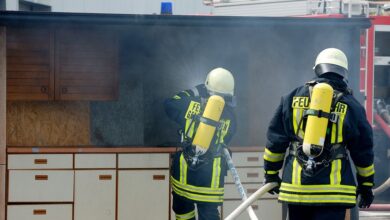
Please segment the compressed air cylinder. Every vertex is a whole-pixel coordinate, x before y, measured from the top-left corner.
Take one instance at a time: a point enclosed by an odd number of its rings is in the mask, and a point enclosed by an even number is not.
[[[321,151],[324,145],[328,123],[328,118],[324,117],[318,117],[314,115],[309,115],[307,120],[306,125],[303,143],[303,149],[304,153],[310,157],[318,156],[313,152],[313,148]],[[311,101],[309,106],[309,110],[321,110],[322,112],[329,113],[330,111],[333,95],[333,88],[329,84],[323,83],[319,83],[313,87],[313,89],[311,97]]]
[[[216,127],[209,124],[207,124],[201,121],[196,131],[196,133],[192,144],[200,148],[205,152],[209,147],[214,136],[216,129]],[[219,122],[221,116],[225,105],[225,101],[224,100],[221,96],[213,95],[208,100],[204,111],[202,117],[217,122]]]

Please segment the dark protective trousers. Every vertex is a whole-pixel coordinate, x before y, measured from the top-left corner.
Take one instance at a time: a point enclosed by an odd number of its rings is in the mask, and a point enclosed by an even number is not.
[[[346,208],[334,206],[311,206],[295,205],[289,204],[288,207],[288,212],[289,220],[345,220]]]
[[[195,203],[197,208],[198,214],[198,219],[201,220],[220,220],[220,215],[218,209],[218,204],[210,203],[198,203],[190,201],[184,198],[173,193],[173,211],[175,212],[177,220],[195,220],[195,217],[192,217],[186,218],[193,215],[189,214],[195,211]]]

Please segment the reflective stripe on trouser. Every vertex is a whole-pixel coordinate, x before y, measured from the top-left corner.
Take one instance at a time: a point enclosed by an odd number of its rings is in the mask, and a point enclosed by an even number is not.
[[[192,211],[184,214],[175,214],[176,220],[187,220],[195,218],[195,210]]]
[[[282,182],[280,189],[279,200],[287,202],[298,203],[308,203],[306,204],[315,203],[329,203],[334,204],[338,203],[349,204],[353,205],[356,201],[356,195],[355,197],[356,188],[355,186],[343,185],[297,185],[285,183]]]
[[[172,188],[175,193],[180,196],[182,196],[193,201],[207,202],[216,203],[223,203],[224,188],[217,188],[199,187],[186,184],[187,185],[183,184],[171,177]]]

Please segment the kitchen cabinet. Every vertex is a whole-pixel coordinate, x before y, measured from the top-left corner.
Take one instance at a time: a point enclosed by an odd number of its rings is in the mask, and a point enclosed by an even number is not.
[[[7,220],[22,220],[26,219],[33,220],[72,220],[73,212],[74,177],[73,164],[73,155],[69,154],[32,154],[18,155],[8,154],[8,174],[7,178],[8,184]]]
[[[50,28],[7,28],[6,33],[6,43],[7,87],[7,100],[54,100],[54,35]]]
[[[116,220],[116,154],[75,154],[75,177],[74,220]]]
[[[52,100],[97,100],[95,101],[113,100],[117,98],[118,88],[117,82],[118,68],[118,39],[115,31],[102,28],[56,28],[52,27],[32,28],[25,28],[9,27],[6,32],[7,62],[7,100],[39,100],[43,101]]]
[[[145,219],[152,220],[169,219],[170,202],[169,185],[169,154],[119,154],[118,162],[119,166],[118,177],[118,220],[137,219]],[[142,163],[135,163],[132,159],[133,159]]]
[[[71,29],[67,28],[65,29],[60,29],[56,31],[55,70],[56,75],[55,80],[56,89],[55,97],[59,100],[109,100],[116,99],[117,95],[118,50],[118,42],[114,31],[103,29],[92,29],[88,28]]]

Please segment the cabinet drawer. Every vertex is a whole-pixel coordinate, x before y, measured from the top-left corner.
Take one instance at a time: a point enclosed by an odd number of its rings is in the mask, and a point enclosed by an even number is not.
[[[276,220],[282,220],[282,205],[275,199],[267,199],[263,200],[259,200],[253,203],[252,207],[255,213],[259,219]],[[225,201],[223,204],[223,218],[225,218],[241,204],[241,201]],[[248,212],[246,210],[242,213],[235,219],[237,220],[248,220],[249,218]]]
[[[224,199],[235,199],[240,200],[241,198],[241,197],[235,185],[236,184],[225,184],[225,190]],[[243,186],[248,197],[258,190],[264,184],[260,183],[255,183],[257,184],[243,184]],[[268,193],[267,193],[261,198],[277,198],[277,195],[272,195]]]
[[[252,168],[236,168],[237,171],[239,175],[241,182],[246,183],[255,183],[262,182],[264,178],[264,171],[262,167],[254,167]],[[228,176],[227,174],[225,183],[234,183],[234,181],[232,175],[230,171],[228,171]]]
[[[263,166],[263,152],[233,152],[232,157],[234,164],[237,167],[244,166],[253,167],[251,166],[256,167]]]
[[[119,154],[118,159],[118,168],[169,168],[169,154],[167,153],[151,153],[149,154]]]
[[[76,169],[83,168],[97,168],[95,169],[104,168],[116,168],[116,154],[76,154],[75,157],[75,167]]]
[[[28,154],[26,155],[8,155],[8,169],[73,169],[73,156],[70,154]]]
[[[39,171],[33,171],[11,170],[9,173],[9,202],[73,202],[74,171],[49,171],[45,170]]]
[[[64,204],[62,205],[9,205],[7,208],[7,220],[64,220],[72,220],[72,204]]]

